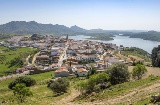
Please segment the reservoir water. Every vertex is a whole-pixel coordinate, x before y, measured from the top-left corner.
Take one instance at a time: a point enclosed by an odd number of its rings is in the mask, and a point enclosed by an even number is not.
[[[123,45],[125,47],[137,47],[142,49],[146,51],[151,54],[153,48],[159,45],[160,45],[160,42],[154,41],[145,40],[138,38],[129,38],[129,36],[123,36],[115,35],[117,36],[113,37],[114,40],[109,41],[105,41],[97,40],[95,41],[107,43],[111,43],[115,44],[119,46],[119,45]],[[90,36],[78,35],[74,36],[69,36],[70,39],[81,40],[85,40],[86,38],[90,38]]]

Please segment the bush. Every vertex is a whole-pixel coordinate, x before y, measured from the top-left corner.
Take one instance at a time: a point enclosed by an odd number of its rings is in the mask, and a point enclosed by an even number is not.
[[[133,68],[132,73],[133,80],[134,79],[138,79],[138,80],[142,78],[142,77],[145,73],[146,71],[147,73],[147,70],[145,66],[140,64],[138,64]]]
[[[36,81],[32,78],[25,76],[21,77],[19,77],[15,79],[15,80],[10,83],[9,82],[8,88],[11,89],[17,84],[23,83],[28,87],[32,86],[36,84]]]
[[[108,80],[109,82],[109,75],[105,73],[98,73],[100,74],[96,74],[91,76],[90,77],[88,80],[82,81],[77,84],[77,86],[81,92],[81,93],[85,93],[98,92],[101,90],[105,89],[105,88],[109,87],[110,82],[109,84]]]
[[[130,72],[129,74],[128,68],[125,64],[121,63],[118,63],[113,65],[109,68],[108,68],[106,72],[109,74],[110,78],[110,83],[113,85],[118,84],[129,81],[130,77]]]
[[[154,80],[158,77],[156,77],[152,74],[147,77],[151,80]]]
[[[67,90],[69,86],[69,81],[63,78],[58,78],[58,79],[49,84],[48,86],[53,92],[58,93],[62,93],[67,92]]]
[[[33,95],[31,91],[30,92],[29,88],[26,87],[25,84],[21,83],[20,84],[16,84],[13,88],[13,92],[15,97],[17,98],[18,102],[23,103],[25,101],[26,97]]]

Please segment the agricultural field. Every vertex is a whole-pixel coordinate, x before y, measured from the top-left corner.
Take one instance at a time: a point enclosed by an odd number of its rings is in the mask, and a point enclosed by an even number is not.
[[[24,64],[25,66],[24,62],[25,64],[26,57],[35,51],[35,49],[31,48],[21,48],[14,50],[13,50],[9,48],[0,46],[0,74],[4,74],[4,72],[8,71],[12,71],[19,67],[23,66]],[[20,60],[21,62],[19,63],[18,61],[16,62],[13,60]],[[14,64],[11,64],[12,63]],[[20,64],[17,64],[18,63]]]

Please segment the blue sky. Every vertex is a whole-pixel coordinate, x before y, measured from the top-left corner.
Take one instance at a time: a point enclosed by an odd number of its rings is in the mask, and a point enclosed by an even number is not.
[[[65,25],[69,27],[75,25],[79,26],[86,29],[96,29],[98,28],[110,30],[156,30],[160,31],[160,0],[0,0],[0,24],[4,24],[11,21],[37,21],[38,23],[53,24],[58,24]]]

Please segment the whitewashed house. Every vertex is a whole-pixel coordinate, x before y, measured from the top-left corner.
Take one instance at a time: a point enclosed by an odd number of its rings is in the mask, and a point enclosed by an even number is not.
[[[81,77],[82,76],[87,76],[88,72],[86,69],[82,68],[81,68],[77,70],[77,75]]]
[[[54,56],[58,55],[58,50],[61,48],[57,47],[52,47],[51,50],[51,55]]]

